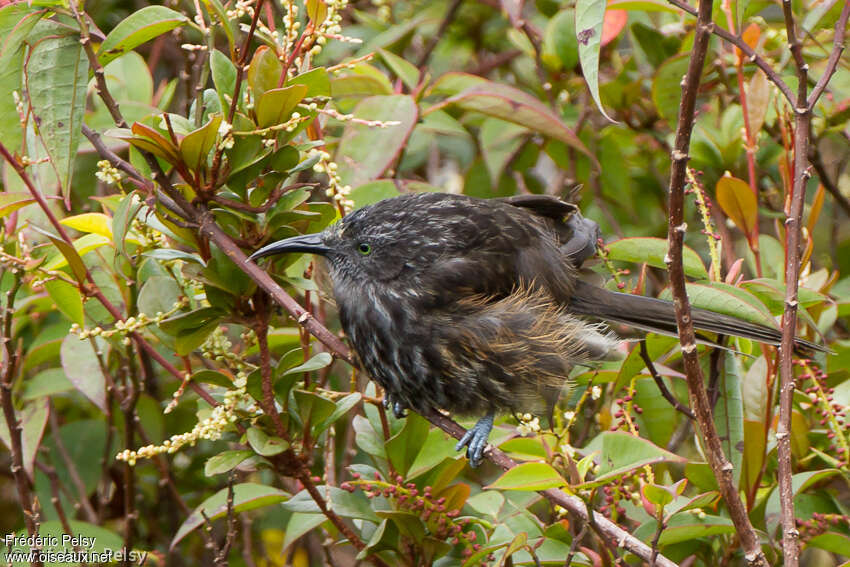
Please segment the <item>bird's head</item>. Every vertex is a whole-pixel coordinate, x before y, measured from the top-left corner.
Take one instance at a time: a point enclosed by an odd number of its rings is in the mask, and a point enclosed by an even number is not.
[[[452,243],[457,241],[456,236],[439,229],[433,219],[434,209],[423,199],[394,198],[385,200],[358,210],[319,233],[295,236],[269,244],[253,253],[249,259],[254,260],[268,256],[287,253],[310,253],[322,256],[328,261],[330,276],[334,283],[362,284],[373,281],[388,282],[404,275],[415,274],[425,269],[437,259],[451,253]]]

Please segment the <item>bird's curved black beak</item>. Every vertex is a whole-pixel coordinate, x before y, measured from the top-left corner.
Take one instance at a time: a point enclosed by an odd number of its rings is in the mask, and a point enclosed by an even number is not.
[[[313,234],[300,235],[282,240],[269,244],[254,252],[248,259],[252,261],[268,256],[286,253],[309,253],[321,255],[325,255],[331,250],[324,243],[322,239],[322,233],[317,233]]]

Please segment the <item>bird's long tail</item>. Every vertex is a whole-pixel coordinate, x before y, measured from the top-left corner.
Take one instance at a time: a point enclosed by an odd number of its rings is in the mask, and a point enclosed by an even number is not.
[[[671,302],[654,298],[610,291],[578,280],[568,308],[573,313],[624,324],[643,330],[668,335],[676,336],[677,328],[674,307]],[[693,321],[695,329],[725,335],[733,335],[772,345],[779,345],[781,341],[781,331],[764,325],[744,321],[732,316],[698,308],[691,308]],[[813,351],[829,351],[824,346],[799,338],[795,338],[795,350],[801,354],[809,354]]]

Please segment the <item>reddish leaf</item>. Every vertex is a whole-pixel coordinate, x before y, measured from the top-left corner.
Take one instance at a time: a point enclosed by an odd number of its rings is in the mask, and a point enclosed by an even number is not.
[[[601,38],[601,46],[603,47],[617,37],[624,28],[628,19],[628,12],[625,10],[616,10],[608,9],[605,14],[603,22]]]

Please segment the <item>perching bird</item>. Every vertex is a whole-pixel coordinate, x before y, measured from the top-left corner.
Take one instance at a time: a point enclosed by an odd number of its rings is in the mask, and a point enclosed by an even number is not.
[[[465,445],[471,465],[480,464],[496,412],[526,413],[542,407],[543,400],[562,390],[572,366],[605,359],[620,343],[601,323],[589,322],[582,316],[628,324],[645,330],[676,334],[676,324],[672,302],[610,291],[577,280],[578,267],[595,252],[599,231],[598,224],[582,217],[574,205],[549,196],[526,196],[488,200],[442,193],[418,193],[387,199],[360,209],[320,233],[298,236],[272,243],[255,252],[250,260],[281,253],[311,253],[325,256],[343,328],[367,373],[385,389],[385,403],[400,417],[407,407],[421,413],[435,408],[481,417],[456,446],[458,451]],[[744,337],[776,345],[782,336],[778,330],[705,310],[692,309],[694,325],[701,330]],[[797,340],[800,347],[821,348],[810,342]]]

